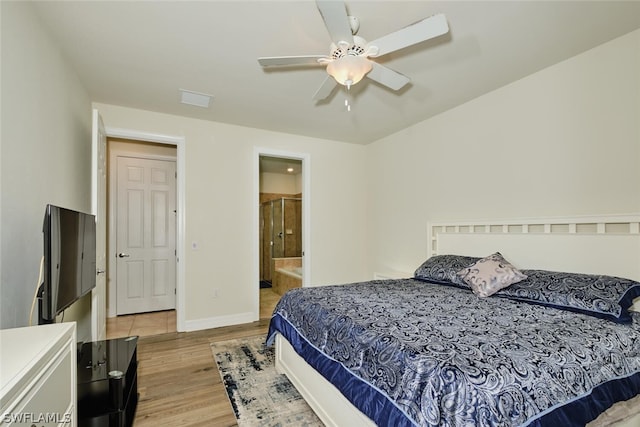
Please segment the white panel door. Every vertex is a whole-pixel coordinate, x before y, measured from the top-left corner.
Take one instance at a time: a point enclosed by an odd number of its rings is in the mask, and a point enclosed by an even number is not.
[[[92,316],[92,340],[97,341],[106,339],[106,302],[107,298],[106,289],[106,254],[107,220],[106,210],[107,198],[106,194],[107,184],[107,171],[106,134],[104,126],[98,110],[93,109],[92,150],[93,163],[92,170],[92,212],[96,217],[96,285],[92,292],[91,312]]]
[[[117,315],[171,309],[175,308],[176,263],[176,161],[170,161],[118,156],[117,161],[117,216],[116,247],[117,307]]]

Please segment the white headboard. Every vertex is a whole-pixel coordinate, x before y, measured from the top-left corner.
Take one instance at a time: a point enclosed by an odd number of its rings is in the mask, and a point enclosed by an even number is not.
[[[611,215],[595,217],[549,218],[510,220],[435,222],[428,222],[428,255],[453,254],[484,257],[498,251],[518,268],[611,275],[640,281],[640,213],[631,215]],[[640,311],[640,298],[634,305],[636,311]]]

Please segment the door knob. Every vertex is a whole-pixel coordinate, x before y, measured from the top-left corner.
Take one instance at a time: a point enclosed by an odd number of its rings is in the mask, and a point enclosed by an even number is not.
[[[118,253],[118,255],[116,255],[120,258],[123,258],[131,256],[128,254],[124,253],[120,252],[122,253]]]

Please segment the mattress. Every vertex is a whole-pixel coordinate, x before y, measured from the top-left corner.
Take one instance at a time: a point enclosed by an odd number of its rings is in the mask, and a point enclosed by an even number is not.
[[[278,303],[270,324],[268,343],[276,333],[282,334],[305,361],[326,378],[357,408],[379,425],[455,426],[460,425],[512,426],[582,426],[595,419],[616,402],[628,400],[640,394],[640,314],[633,312],[631,323],[621,324],[590,316],[503,298],[479,298],[468,290],[410,279],[403,279],[298,289],[288,292]]]

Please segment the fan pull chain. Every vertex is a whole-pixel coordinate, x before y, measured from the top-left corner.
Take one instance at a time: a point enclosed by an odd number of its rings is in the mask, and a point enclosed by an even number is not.
[[[347,96],[345,99],[345,103],[346,111],[349,112],[351,111],[351,106],[349,100],[349,93],[351,85],[350,81],[348,81],[346,85],[347,89]]]

